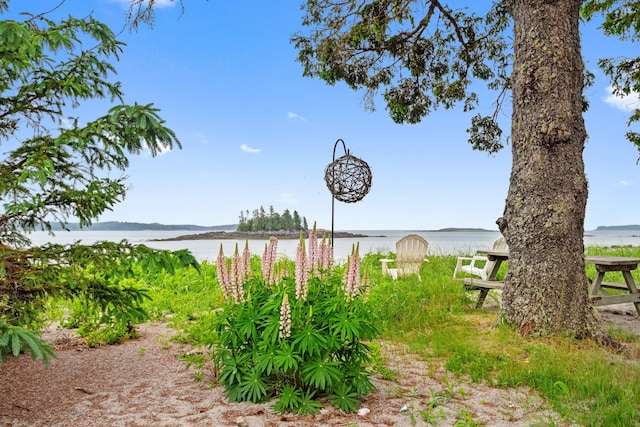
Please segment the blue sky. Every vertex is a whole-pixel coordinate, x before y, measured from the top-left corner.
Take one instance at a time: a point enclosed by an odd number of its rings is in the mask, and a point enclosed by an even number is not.
[[[472,150],[466,139],[471,116],[460,109],[438,110],[416,125],[395,125],[380,102],[375,112],[365,111],[361,94],[342,85],[329,86],[317,79],[304,78],[290,37],[301,28],[300,0],[257,1],[185,0],[184,14],[177,4],[158,8],[154,28],[143,26],[135,33],[123,32],[120,39],[128,44],[116,67],[128,102],[154,103],[184,146],[155,158],[148,155],[133,156],[127,173],[132,187],[125,201],[100,217],[100,221],[122,221],[209,225],[236,224],[241,211],[273,206],[276,211],[294,210],[324,228],[331,228],[331,195],[324,181],[324,168],[331,162],[335,142],[342,138],[351,154],[369,163],[373,176],[371,191],[361,202],[350,204],[335,201],[335,229],[438,229],[448,227],[478,227],[495,230],[495,220],[503,213],[511,166],[510,144],[496,156]],[[597,58],[606,54],[637,54],[637,48],[600,36],[595,23],[583,26],[583,52],[587,66],[596,76],[595,85],[586,91],[592,107],[584,116],[589,136],[584,153],[589,190],[585,229],[606,225],[640,224],[640,166],[636,165],[638,152],[624,137],[627,120],[638,97],[625,100],[610,98],[607,79],[597,67]],[[126,0],[68,0],[58,12],[80,16],[91,13],[117,30],[123,27]],[[37,6],[40,11],[59,2],[50,0],[11,0],[12,13]],[[88,119],[104,113],[109,104],[98,102],[86,105],[73,114]],[[494,96],[483,97],[478,112],[491,113]],[[511,120],[506,110],[501,120],[506,127]],[[341,144],[336,151],[338,157],[344,154]]]

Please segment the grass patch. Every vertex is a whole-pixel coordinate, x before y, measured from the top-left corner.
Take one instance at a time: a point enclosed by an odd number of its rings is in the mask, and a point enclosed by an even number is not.
[[[421,268],[422,281],[416,277],[393,279],[382,276],[380,260],[390,254],[368,254],[362,260],[362,269],[368,271],[372,285],[368,298],[384,341],[400,344],[415,355],[430,360],[429,365],[442,367],[452,374],[476,382],[503,388],[527,386],[539,393],[567,422],[588,426],[623,426],[640,425],[640,336],[612,329],[611,334],[630,348],[629,354],[614,354],[590,342],[558,338],[524,339],[507,325],[497,324],[497,309],[474,309],[477,292],[466,292],[461,282],[452,278],[456,256],[433,256]],[[150,300],[144,302],[144,307],[153,319],[169,319],[178,331],[181,340],[197,346],[213,341],[213,313],[221,307],[222,297],[215,273],[215,265],[204,262],[200,274],[192,269],[178,269],[174,275],[160,274],[139,277],[149,291]],[[387,365],[382,353],[374,348],[372,367],[386,379],[395,380],[399,371]],[[622,247],[618,248],[587,248],[589,254],[640,257],[640,248]],[[640,271],[632,272],[636,282],[640,284]],[[65,311],[59,307],[54,307],[59,315]],[[588,271],[592,278],[596,271]],[[204,363],[201,359],[190,363]],[[498,277],[505,275],[502,269]]]
[[[460,282],[452,279],[451,274],[455,266],[456,256],[431,257],[421,270],[422,282],[415,278],[404,278],[396,281],[378,276],[378,285],[373,289],[371,298],[384,325],[384,338],[402,343],[422,357],[441,360],[447,370],[458,375],[463,375],[476,382],[484,382],[497,387],[512,387],[527,386],[535,390],[550,403],[555,410],[569,422],[590,426],[627,426],[640,424],[640,363],[636,355],[640,353],[640,336],[620,331],[610,331],[615,338],[627,344],[630,350],[628,356],[614,354],[588,341],[581,342],[569,339],[524,339],[507,325],[497,325],[497,310],[473,309],[477,293],[465,293]],[[640,248],[625,247],[617,248],[588,248],[588,254],[640,257]],[[640,284],[640,273],[636,270],[632,273],[636,282]],[[586,272],[593,278],[594,269]]]

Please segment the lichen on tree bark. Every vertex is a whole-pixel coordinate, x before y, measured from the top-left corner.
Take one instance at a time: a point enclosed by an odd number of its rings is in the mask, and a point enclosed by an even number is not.
[[[503,317],[526,335],[564,334],[579,338],[592,337],[600,339],[604,334],[595,310],[589,298],[585,271],[583,234],[585,210],[588,190],[582,155],[586,137],[586,130],[582,115],[583,65],[580,48],[579,19],[580,0],[507,0],[507,6],[514,23],[514,58],[512,79],[513,97],[512,136],[512,172],[502,225],[511,252],[503,297]]]

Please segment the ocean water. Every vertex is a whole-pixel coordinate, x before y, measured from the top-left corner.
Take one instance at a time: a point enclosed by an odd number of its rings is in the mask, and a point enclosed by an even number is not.
[[[370,237],[348,238],[337,238],[334,242],[334,256],[337,261],[344,261],[351,252],[354,245],[359,244],[359,251],[361,255],[368,253],[384,253],[395,252],[395,242],[405,235],[412,233],[423,237],[429,242],[428,255],[454,255],[473,254],[477,250],[490,248],[492,244],[500,235],[498,231],[445,231],[393,230],[345,230],[355,233],[364,234]],[[245,245],[245,240],[192,240],[159,242],[152,239],[168,238],[197,233],[185,230],[157,231],[85,231],[56,232],[53,237],[45,232],[35,232],[29,235],[34,245],[40,245],[49,242],[64,244],[80,241],[88,245],[99,241],[109,241],[118,242],[125,239],[134,244],[144,244],[152,248],[174,250],[189,249],[199,261],[214,261],[222,245],[225,256],[231,256],[237,244],[241,251]],[[602,246],[627,245],[640,246],[640,230],[599,230],[585,232],[585,246]],[[291,258],[295,257],[298,240],[278,240],[278,252],[283,253]],[[268,241],[264,240],[248,240],[249,248],[253,254],[262,254]]]

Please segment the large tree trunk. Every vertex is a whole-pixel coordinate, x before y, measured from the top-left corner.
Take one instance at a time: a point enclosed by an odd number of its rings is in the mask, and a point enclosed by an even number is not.
[[[514,40],[512,142],[513,163],[504,217],[498,221],[509,245],[510,255],[503,297],[503,317],[526,335],[564,334],[578,338],[593,337],[601,340],[604,336],[597,313],[589,299],[584,259],[584,219],[587,196],[587,185],[582,156],[586,135],[582,113],[583,65],[580,48],[579,24],[579,7],[582,0],[507,0],[508,10],[514,21]]]

